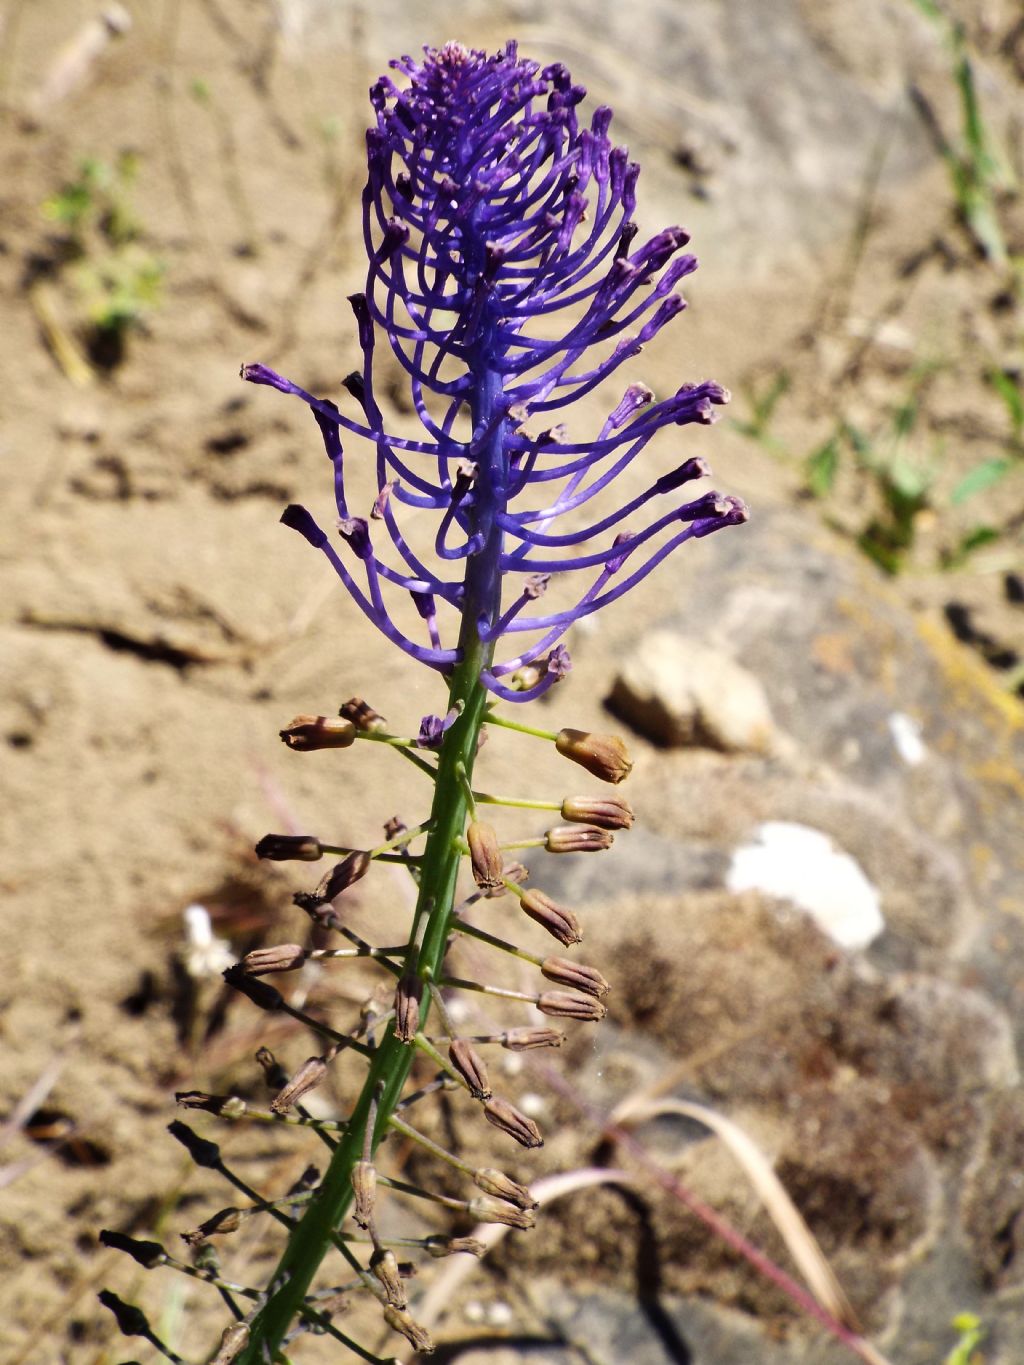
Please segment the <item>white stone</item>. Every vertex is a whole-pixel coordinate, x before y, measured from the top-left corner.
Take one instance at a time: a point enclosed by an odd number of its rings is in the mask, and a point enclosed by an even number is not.
[[[183,912],[184,929],[186,943],[181,955],[188,974],[197,979],[216,977],[237,961],[226,941],[214,936],[209,911],[201,904],[190,904]]]
[[[797,823],[772,820],[757,827],[752,841],[734,850],[725,885],[733,892],[756,890],[779,900],[788,901],[810,915],[820,928],[844,948],[865,948],[885,929],[878,893],[856,861],[847,853],[835,847],[829,837],[819,831]]]
[[[611,708],[652,741],[673,746],[705,745],[727,751],[763,753],[773,748],[774,727],[768,703],[759,681],[729,656],[708,644],[663,629],[645,636],[616,676],[610,699]]]
[[[922,740],[920,728],[916,721],[906,713],[894,712],[889,717],[889,726],[891,737],[899,755],[908,766],[918,766],[927,756],[927,749]]]

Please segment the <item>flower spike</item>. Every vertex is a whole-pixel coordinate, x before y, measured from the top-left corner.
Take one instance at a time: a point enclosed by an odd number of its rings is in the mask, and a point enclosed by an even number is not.
[[[528,1230],[537,1200],[511,1176],[444,1149],[405,1119],[430,1096],[449,1092],[526,1150],[545,1141],[534,1118],[498,1093],[478,1044],[519,1052],[561,1046],[567,1027],[600,1021],[612,985],[596,967],[527,946],[543,932],[569,953],[583,938],[577,913],[534,887],[509,851],[543,848],[556,856],[605,851],[635,817],[621,796],[493,797],[473,782],[480,745],[489,733],[519,730],[611,786],[628,778],[633,762],[618,736],[511,721],[498,702],[529,703],[568,677],[573,664],[564,638],[576,622],[625,596],[679,547],[747,519],[743,502],[700,485],[711,473],[693,439],[715,420],[729,394],[710,380],[657,394],[626,371],[629,362],[686,307],[680,288],[697,264],[678,225],[642,237],[637,226],[638,168],[613,140],[610,109],[583,110],[585,94],[562,65],[527,61],[511,41],[493,56],[453,43],[399,59],[374,85],[361,216],[367,266],[364,286],[349,297],[355,366],[332,396],[317,396],[260,363],[242,366],[243,380],[284,393],[309,409],[330,472],[334,511],[318,515],[295,503],[280,518],[325,558],[360,611],[398,650],[441,677],[447,694],[416,705],[420,725],[392,727],[360,697],[318,704],[278,732],[291,752],[326,751],[313,765],[346,773],[342,804],[353,825],[364,818],[361,765],[369,750],[396,755],[428,780],[430,810],[388,820],[383,841],[360,830],[337,845],[295,830],[263,835],[254,852],[269,864],[332,861],[314,888],[291,893],[311,922],[303,942],[248,942],[224,978],[289,1046],[293,1022],[323,1040],[311,1057],[292,1056],[289,1072],[260,1048],[270,1108],[243,1097],[183,1091],[178,1102],[220,1121],[278,1124],[327,1147],[328,1163],[310,1167],[283,1197],[265,1197],[228,1169],[218,1146],[178,1121],[170,1129],[195,1160],[228,1181],[250,1202],[221,1209],[186,1236],[198,1246],[192,1272],[218,1286],[234,1314],[215,1361],[265,1365],[307,1330],[330,1334],[364,1360],[378,1360],[331,1323],[352,1288],[370,1292],[389,1326],[419,1352],[433,1349],[405,1283],[415,1271],[396,1248],[481,1254],[484,1244],[445,1234],[393,1238],[376,1193],[423,1199],[471,1219]],[[264,1212],[287,1230],[287,1241],[267,1286],[259,1291],[221,1279],[211,1239]],[[416,887],[398,943],[354,926],[358,882],[395,874],[397,864]],[[481,1192],[465,1200],[387,1174],[398,1142],[446,1163]],[[540,973],[527,991],[459,969],[470,947]],[[559,812],[544,833],[509,831],[481,817],[481,805]],[[353,959],[377,979],[324,997],[318,983]],[[144,1265],[173,1264],[161,1247],[114,1235],[114,1244]],[[348,1263],[344,1285],[314,1290],[318,1270],[331,1247]],[[403,421],[392,426],[382,405],[397,368],[408,384]],[[530,1008],[529,1022],[488,1018],[470,998],[508,1010]],[[148,1334],[135,1309],[110,1301],[123,1330]],[[659,466],[638,477],[666,429],[677,439]],[[341,1108],[336,1119],[310,1113],[321,1086]],[[341,1032],[323,1016],[349,998],[353,1015]],[[571,405],[590,393],[603,406],[576,418]],[[232,1294],[255,1301],[244,1315]],[[292,869],[266,869],[280,883]]]

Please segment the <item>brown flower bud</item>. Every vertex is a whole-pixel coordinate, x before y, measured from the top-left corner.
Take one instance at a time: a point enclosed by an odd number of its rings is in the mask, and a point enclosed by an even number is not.
[[[433,1341],[428,1332],[416,1323],[407,1310],[397,1308],[388,1303],[384,1308],[383,1313],[386,1322],[394,1330],[404,1335],[414,1349],[429,1354],[435,1349]]]
[[[222,973],[226,982],[244,995],[259,1008],[272,1012],[280,1009],[284,1002],[280,992],[261,980],[254,979],[246,975],[243,964],[239,963]]]
[[[175,1097],[177,1104],[184,1108],[201,1110],[219,1116],[225,1101],[225,1097],[198,1091],[188,1091],[184,1092],[176,1092]]]
[[[407,831],[408,827],[400,816],[396,815],[391,817],[385,822],[384,827],[385,838],[389,841],[395,840],[397,836]],[[398,848],[405,848],[406,844],[399,844]]]
[[[449,1047],[449,1058],[454,1067],[466,1082],[473,1097],[479,1100],[490,1098],[492,1094],[486,1066],[476,1049],[464,1039],[454,1039]]]
[[[354,697],[343,703],[339,711],[339,715],[353,724],[358,731],[365,732],[379,732],[386,731],[387,725],[385,718],[378,713],[364,700],[358,697]]]
[[[467,1212],[479,1222],[490,1223],[498,1223],[523,1230],[531,1229],[535,1224],[535,1216],[532,1209],[523,1209],[499,1199],[483,1196],[468,1201]]]
[[[443,1258],[455,1254],[469,1254],[481,1258],[486,1252],[486,1245],[477,1239],[466,1237],[455,1237],[451,1238],[440,1235],[431,1235],[424,1240],[424,1247],[430,1256],[436,1259]]]
[[[503,860],[496,832],[490,824],[474,820],[468,825],[467,838],[470,852],[472,872],[476,885],[489,894],[505,888],[502,880]]]
[[[191,1231],[182,1234],[182,1239],[191,1247],[197,1246],[211,1236],[230,1234],[238,1229],[247,1216],[246,1211],[233,1207],[226,1207]]]
[[[604,1006],[592,998],[561,992],[545,992],[539,996],[537,1007],[543,1014],[559,1017],[574,1018],[578,1020],[596,1022],[603,1018],[607,1012]]]
[[[231,1324],[223,1330],[217,1353],[210,1365],[231,1365],[237,1358],[248,1343],[250,1335],[250,1328],[247,1323],[240,1321]]]
[[[346,856],[343,861],[335,865],[325,876],[318,885],[315,894],[317,900],[321,902],[332,901],[351,885],[365,876],[371,865],[372,860],[368,852],[357,850]]]
[[[483,1107],[486,1119],[493,1125],[507,1133],[523,1146],[527,1148],[536,1148],[543,1145],[543,1138],[538,1127],[532,1119],[522,1113],[507,1101],[499,1097],[494,1097],[484,1102]]]
[[[306,951],[298,944],[284,944],[252,950],[243,957],[239,965],[246,975],[253,977],[292,970],[303,965],[306,958]]]
[[[356,728],[348,719],[306,715],[301,715],[294,718],[280,733],[280,737],[290,749],[302,752],[324,749],[348,748],[355,740]]]
[[[139,1240],[122,1233],[108,1229],[102,1229],[99,1235],[100,1242],[105,1246],[128,1254],[143,1268],[152,1269],[167,1262],[168,1257],[162,1245],[157,1242]]]
[[[373,1222],[375,1204],[376,1182],[376,1168],[370,1161],[360,1160],[353,1164],[351,1179],[354,1198],[353,1219],[362,1229],[368,1229]]]
[[[568,853],[590,851],[598,851],[609,848],[615,840],[613,834],[607,830],[595,827],[571,825],[553,827],[546,832],[545,847],[549,853]]]
[[[506,1031],[501,1038],[501,1046],[515,1052],[548,1047],[561,1047],[566,1036],[560,1030],[541,1027],[521,1027]]]
[[[262,1046],[255,1053],[255,1059],[264,1072],[266,1083],[269,1089],[277,1089],[287,1083],[287,1073],[269,1048]]]
[[[268,834],[262,837],[255,847],[256,856],[261,859],[280,861],[294,860],[317,861],[324,855],[320,841],[316,837],[307,835],[296,835]]]
[[[372,1254],[369,1268],[384,1288],[388,1304],[396,1308],[405,1310],[408,1300],[399,1270],[398,1262],[392,1251],[381,1247]]]
[[[315,1056],[307,1059],[298,1069],[290,1080],[272,1100],[270,1107],[273,1112],[280,1114],[286,1113],[305,1095],[321,1084],[327,1074],[327,1067],[323,1057]]]
[[[176,1101],[181,1107],[199,1109],[223,1118],[234,1120],[244,1118],[248,1109],[247,1103],[238,1096],[219,1096],[197,1091],[176,1092]]]
[[[522,1209],[536,1209],[539,1203],[533,1197],[529,1188],[519,1184],[499,1170],[492,1168],[479,1168],[473,1174],[474,1183],[487,1194],[511,1203]]]
[[[347,1311],[350,1301],[349,1295],[344,1291],[339,1291],[333,1294],[326,1294],[322,1297],[318,1296],[316,1300],[316,1307],[318,1312],[328,1316],[342,1314]]]
[[[594,968],[565,959],[549,956],[541,965],[541,972],[545,977],[559,985],[572,987],[596,998],[601,998],[608,993],[610,986],[604,977]]]
[[[572,911],[560,906],[544,893],[536,889],[531,889],[524,893],[520,901],[521,907],[528,916],[543,927],[564,945],[568,946],[581,942],[582,938],[578,921]]]
[[[412,1042],[419,1028],[420,1008],[423,992],[423,981],[413,973],[405,973],[396,986],[394,1005],[395,1013],[395,1035],[402,1042],[407,1044]]]
[[[560,812],[563,820],[594,825],[604,829],[614,830],[631,828],[634,823],[634,813],[629,803],[622,797],[610,795],[593,797],[572,797],[564,799]]]
[[[622,740],[616,736],[585,732],[565,727],[556,737],[556,751],[580,765],[594,776],[609,783],[618,784],[630,774],[632,764]]]

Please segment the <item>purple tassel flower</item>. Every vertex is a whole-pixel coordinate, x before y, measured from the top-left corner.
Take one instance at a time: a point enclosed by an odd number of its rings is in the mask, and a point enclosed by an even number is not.
[[[243,367],[243,378],[299,396],[311,408],[333,468],[339,546],[303,507],[290,506],[281,518],[326,555],[353,598],[379,629],[410,655],[447,675],[465,657],[471,631],[484,685],[502,699],[524,701],[539,695],[568,671],[569,657],[560,640],[575,621],[612,602],[646,577],[675,547],[747,518],[743,502],[714,492],[673,494],[710,473],[700,458],[687,458],[624,502],[606,495],[591,521],[577,515],[636,460],[661,428],[710,423],[729,394],[713,381],[686,385],[658,401],[642,383],[630,382],[597,431],[572,433],[560,424],[564,409],[608,380],[686,306],[676,286],[697,267],[684,230],[673,226],[636,246],[635,194],[639,168],[609,138],[611,111],[600,106],[582,127],[577,112],[585,93],[561,66],[522,61],[513,42],[494,57],[453,44],[393,63],[404,87],[384,76],[371,90],[377,125],[367,132],[369,176],[363,196],[363,225],[369,268],[365,292],[351,296],[363,366],[344,382],[351,401],[344,409],[308,393],[260,364]],[[387,430],[374,390],[374,349],[383,338],[406,373],[423,434],[416,440]],[[344,437],[373,445],[378,493],[372,508],[351,510],[346,499]],[[413,595],[425,639],[413,638],[393,620],[388,600],[396,592]],[[551,575],[572,575],[571,604],[545,614],[536,604]],[[422,553],[422,509],[437,515],[432,556]],[[404,517],[416,512],[416,535]]]

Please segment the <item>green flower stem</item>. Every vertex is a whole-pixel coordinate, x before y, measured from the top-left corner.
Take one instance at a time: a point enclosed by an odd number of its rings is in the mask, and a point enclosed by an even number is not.
[[[379,731],[356,731],[355,739],[385,744],[400,749],[411,749],[416,747],[416,741],[412,738],[394,735]]]
[[[479,804],[490,804],[513,808],[530,809],[544,811],[561,811],[561,803],[521,798],[515,798],[484,793],[474,792],[475,801]]]
[[[458,1031],[448,1010],[442,994],[435,983],[431,982],[429,987],[437,1013],[446,1032],[448,1041],[457,1038]],[[427,1045],[433,1045],[433,1040],[421,1034],[417,1038],[418,1045],[422,1037]],[[460,912],[456,911],[453,917],[453,928],[454,922]]]
[[[414,1044],[441,1070],[464,1090],[468,1090],[468,1085],[448,1060],[427,1038],[421,1031],[415,1037]]]
[[[396,846],[406,844],[423,833],[429,833],[430,822],[426,821],[415,827],[404,830],[370,851],[370,857],[374,859],[380,859],[382,855]],[[402,862],[418,861],[403,852],[399,855]]]
[[[392,1115],[390,1126],[397,1132],[420,1145],[438,1159],[448,1164],[471,1177],[475,1174],[474,1167],[469,1163],[455,1156],[412,1127]]]
[[[512,721],[488,709],[485,719],[485,724],[497,726],[522,733],[549,741],[554,742],[558,739],[557,733],[530,726],[520,722]]]
[[[543,959],[534,955],[514,944],[499,938],[478,927],[467,922],[461,918],[457,918],[452,926],[456,931],[475,938],[499,950],[515,956],[536,966],[541,966]]]
[[[536,1004],[538,997],[537,993],[532,994],[464,979],[451,977],[446,979],[441,983],[446,987],[473,991],[500,998],[517,1000]]]
[[[470,817],[472,820],[476,820],[476,804],[475,795],[464,767],[459,769],[459,778],[463,786],[467,800]]]
[[[307,960],[316,961],[347,958],[360,958],[389,959],[404,954],[406,945],[378,947],[358,947],[347,949],[320,949],[310,950],[307,954]]]
[[[429,776],[432,780],[436,780],[437,774],[437,768],[425,759],[419,754],[409,749],[401,748],[398,751],[402,756],[423,772]]]
[[[487,715],[488,695],[479,675],[491,662],[494,646],[479,639],[478,621],[494,622],[500,612],[502,534],[494,524],[480,527],[485,537],[483,549],[467,562],[460,640],[461,660],[451,675],[448,708],[460,713],[444,736],[438,758],[429,834],[419,862],[420,883],[405,968],[416,972],[425,983],[440,979],[462,857],[458,844],[466,825],[469,798],[459,772],[471,783],[481,727]],[[390,1024],[386,1036],[372,1055],[366,1080],[314,1200],[292,1232],[269,1287],[267,1301],[252,1320],[249,1341],[238,1358],[238,1365],[262,1365],[280,1355],[281,1344],[303,1306],[303,1300],[353,1201],[351,1175],[354,1164],[363,1158],[368,1116],[376,1100],[376,1121],[368,1145],[373,1153],[387,1132],[416,1056],[416,1048],[398,1041]],[[473,404],[474,427],[495,412],[500,396],[500,375],[483,369]],[[480,453],[481,478],[503,461],[501,422],[494,424],[490,451]],[[430,991],[424,990],[420,1018],[421,1029],[432,1005]]]
[[[370,856],[376,861],[406,865],[410,864],[417,865],[422,861],[421,855],[410,855],[402,853],[392,853],[371,851]],[[345,855],[365,851],[348,847],[323,844],[321,846],[324,852],[334,855]],[[415,837],[417,831],[413,831],[407,836],[402,837]]]
[[[269,1110],[254,1108],[247,1105],[244,1114],[227,1116],[232,1123],[252,1121],[267,1124],[281,1124],[311,1128],[319,1132],[334,1133],[343,1131],[348,1127],[344,1122],[332,1120],[324,1120],[296,1113],[277,1113]]]
[[[436,1203],[453,1210],[462,1212],[466,1211],[469,1201],[445,1195],[413,1185],[407,1182],[388,1177],[378,1176],[378,1185],[410,1197]]]
[[[371,1055],[371,1049],[350,1035],[340,1033],[304,1012],[290,1005],[286,1002],[282,1002],[280,1006],[281,1011],[289,1015],[318,1035],[327,1039],[336,1044],[341,1048],[349,1048],[367,1056]]]

